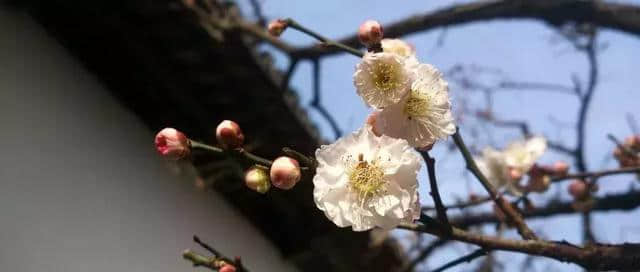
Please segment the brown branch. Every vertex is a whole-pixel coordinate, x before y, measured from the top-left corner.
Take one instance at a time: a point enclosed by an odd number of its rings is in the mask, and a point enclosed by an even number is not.
[[[446,211],[441,199],[436,179],[435,168],[435,159],[433,158],[425,151],[420,153],[425,161],[429,178],[429,182],[431,190],[430,193],[434,201],[435,207],[436,207],[437,217],[440,222],[445,228],[446,232],[450,231],[451,226],[450,226]]]
[[[496,204],[504,213],[510,222],[512,222],[516,227],[519,233],[523,238],[528,240],[533,239],[533,240],[537,239],[536,235],[528,227],[520,214],[513,208],[511,204],[502,197],[478,168],[473,158],[465,144],[462,138],[459,134],[459,130],[457,130],[453,137],[455,143],[464,157],[466,164],[468,170],[479,180]]]
[[[481,197],[477,199],[472,200],[458,203],[446,206],[444,208],[448,210],[449,209],[463,209],[469,207],[474,206],[485,203],[493,200],[488,196],[485,197]],[[436,209],[435,207],[427,206],[422,206],[422,211],[434,210]]]
[[[313,107],[325,118],[331,127],[334,133],[335,138],[339,138],[342,134],[342,132],[337,123],[337,122],[329,112],[322,104],[320,95],[321,91],[320,86],[320,60],[313,60],[312,72],[313,78],[313,93],[312,100],[310,104]]]
[[[446,239],[439,239],[428,245],[428,246],[421,250],[420,254],[414,259],[412,260],[400,269],[399,271],[406,272],[414,271],[413,270],[416,265],[423,261],[428,256],[436,249],[439,247],[444,245],[450,241]]]
[[[640,244],[632,244],[628,243],[617,245],[611,245],[595,244],[584,247],[575,246],[566,242],[559,242],[540,240],[514,240],[475,234],[456,228],[453,229],[450,235],[441,232],[439,228],[430,225],[416,224],[403,224],[399,228],[420,232],[429,233],[439,237],[446,236],[454,240],[477,245],[488,251],[491,250],[500,250],[516,252],[532,255],[548,257],[564,262],[569,262],[577,264],[587,269],[604,270],[621,270],[640,269]]]
[[[568,22],[586,22],[598,25],[602,27],[619,30],[634,35],[640,35],[640,7],[635,5],[612,3],[601,1],[567,0],[505,1],[482,1],[456,5],[435,11],[410,17],[397,22],[388,24],[384,26],[385,37],[397,37],[423,31],[427,31],[435,28],[496,19],[538,19],[556,26]],[[311,46],[295,50],[295,55],[302,58],[316,58],[327,55],[339,53],[337,49],[321,48]],[[355,34],[337,41],[352,47],[361,47]]]
[[[206,267],[214,271],[218,271],[222,266],[226,264],[234,266],[238,272],[250,272],[242,263],[239,257],[236,257],[234,261],[223,255],[218,251],[206,243],[202,241],[195,234],[193,237],[193,241],[214,255],[211,257],[207,257],[197,253],[189,249],[185,250],[182,255],[184,259],[191,261],[194,267],[201,266]]]
[[[588,172],[572,174],[563,176],[555,177],[550,180],[553,182],[557,182],[572,179],[598,178],[604,176],[615,175],[629,173],[640,173],[640,167],[623,167],[625,168],[612,169],[592,172]]]
[[[469,254],[449,262],[436,269],[435,269],[430,272],[441,272],[447,269],[462,263],[469,262],[479,257],[485,256],[487,253],[487,251],[481,248]]]
[[[592,212],[602,212],[616,210],[632,210],[640,207],[640,190],[627,193],[610,195],[603,197],[598,197],[594,198],[593,206],[591,209]],[[528,219],[554,216],[566,214],[573,214],[579,211],[575,209],[573,200],[565,202],[551,202],[546,206],[537,208],[533,210],[523,211],[522,216]],[[465,229],[472,226],[489,223],[500,223],[500,219],[493,213],[482,213],[480,214],[466,215],[453,218],[450,218],[450,223],[454,226]]]

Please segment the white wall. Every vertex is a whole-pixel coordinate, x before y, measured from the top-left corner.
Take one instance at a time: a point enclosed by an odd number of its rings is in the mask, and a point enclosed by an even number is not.
[[[100,83],[26,15],[0,6],[0,271],[14,272],[77,271],[196,271],[179,254],[187,247],[197,248],[191,241],[191,235],[197,234],[231,256],[240,255],[253,271],[292,271],[291,266],[283,261],[273,246],[216,194],[199,192],[193,186],[193,177],[172,175],[169,164],[157,156],[153,148],[153,134],[131,113],[118,104]]]

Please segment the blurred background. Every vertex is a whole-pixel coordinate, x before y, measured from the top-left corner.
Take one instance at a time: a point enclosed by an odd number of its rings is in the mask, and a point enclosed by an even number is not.
[[[474,250],[470,246],[452,242],[435,247],[435,237],[405,231],[361,233],[336,228],[312,203],[310,176],[292,190],[259,195],[243,187],[244,164],[225,158],[197,152],[191,161],[167,162],[154,153],[153,134],[164,127],[176,127],[192,138],[214,144],[214,127],[223,119],[236,120],[244,130],[250,151],[268,158],[277,156],[285,146],[311,155],[317,146],[360,128],[370,112],[356,94],[352,77],[358,58],[343,53],[298,60],[291,71],[292,56],[237,29],[215,30],[178,0],[83,1],[51,1],[4,1],[0,6],[0,148],[5,151],[0,159],[0,240],[5,246],[0,252],[0,269],[8,271],[197,271],[179,256],[183,249],[196,246],[190,240],[195,233],[229,256],[241,256],[246,266],[256,271],[392,271],[413,262],[416,271],[427,271]],[[613,19],[577,7],[592,1],[558,1],[558,6],[545,13],[524,9],[515,11],[526,15],[493,16],[480,20],[462,19],[400,34],[415,47],[420,61],[437,66],[449,81],[453,107],[462,135],[476,154],[488,145],[500,148],[522,136],[521,123],[534,135],[544,135],[553,144],[540,163],[570,162],[572,173],[618,168],[611,154],[616,145],[607,138],[608,133],[620,139],[640,132],[636,63],[640,63],[640,25],[637,21],[640,1],[595,1],[618,16]],[[218,3],[218,15],[258,24],[287,16],[328,37],[338,39],[352,36],[363,21],[372,18],[387,26],[416,15],[442,14],[483,1],[337,1],[236,0]],[[440,189],[445,205],[467,200],[471,194],[485,195],[479,183],[465,171],[462,158],[450,140],[437,145],[431,153],[436,158]],[[637,202],[589,214],[589,230],[599,243],[640,242]],[[498,252],[449,271],[582,271],[577,265],[512,253]],[[585,215],[572,211],[531,218],[527,223],[543,238],[582,244],[585,239]],[[602,178],[596,197],[635,193],[639,184],[633,174]],[[564,182],[543,193],[529,196],[536,207],[571,202]],[[297,48],[313,48],[317,41],[289,29],[280,39]],[[473,226],[476,231],[516,238],[517,233],[491,222]],[[450,216],[458,218],[492,211],[489,204],[463,210],[450,210]],[[427,186],[421,186],[422,205],[433,206]],[[566,152],[579,147],[581,154]],[[427,180],[423,170],[419,180]]]

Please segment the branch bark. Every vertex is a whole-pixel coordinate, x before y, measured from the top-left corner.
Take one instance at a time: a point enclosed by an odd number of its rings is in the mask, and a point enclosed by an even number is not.
[[[524,253],[530,255],[543,256],[555,259],[559,261],[575,263],[587,269],[604,270],[628,270],[640,268],[640,244],[632,244],[628,243],[617,245],[613,245],[595,244],[584,247],[580,247],[566,242],[560,242],[540,240],[520,240],[506,239],[476,234],[471,233],[457,228],[453,228],[452,233],[448,235],[451,239],[472,244],[477,245],[488,251],[493,250],[501,250]],[[418,224],[404,224],[399,228],[420,232],[429,233],[439,237],[446,235],[440,231],[440,229],[434,226]]]
[[[640,37],[640,6],[599,1],[569,0],[537,0],[535,1],[485,1],[462,4],[412,17],[383,26],[385,37],[397,37],[423,31],[426,31],[440,27],[451,26],[474,22],[498,19],[537,19],[553,25],[560,25],[567,22],[585,22],[595,24],[603,27],[622,31]],[[312,59],[341,52],[332,48],[321,48],[310,46],[294,50],[292,54],[298,57]],[[355,34],[337,41],[355,48],[361,47]]]

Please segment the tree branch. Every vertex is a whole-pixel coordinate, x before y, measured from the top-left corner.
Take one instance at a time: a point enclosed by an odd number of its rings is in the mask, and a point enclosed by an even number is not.
[[[485,256],[487,253],[487,251],[481,248],[467,255],[461,257],[445,264],[438,268],[431,271],[432,272],[441,272],[447,269],[462,263],[466,262],[470,262],[475,259],[479,257]]]
[[[598,25],[602,27],[623,31],[633,35],[640,35],[640,6],[614,3],[602,1],[564,0],[509,1],[504,1],[484,1],[461,4],[415,16],[393,23],[388,24],[384,26],[385,37],[392,38],[446,26],[496,19],[538,19],[556,26],[568,22],[586,22]],[[297,49],[294,54],[302,58],[316,58],[327,55],[339,53],[337,49],[321,48],[312,46]],[[355,34],[337,41],[343,44],[357,48],[361,46]]]
[[[313,93],[312,100],[310,104],[313,107],[325,118],[330,125],[334,133],[335,138],[339,138],[342,134],[342,132],[338,125],[336,120],[333,117],[324,107],[321,103],[321,99],[320,94],[321,93],[320,86],[320,60],[313,60],[313,65],[312,70],[313,76],[312,81],[313,79]]]
[[[520,235],[525,239],[537,239],[536,235],[528,227],[519,213],[500,195],[478,168],[473,158],[461,137],[459,134],[459,130],[457,130],[453,137],[455,143],[458,147],[466,162],[467,168],[478,179],[489,194],[496,204],[504,213],[510,222],[512,222],[516,227]]]
[[[596,212],[601,212],[615,210],[632,210],[640,207],[640,191],[634,191],[626,193],[610,195],[603,197],[595,197],[591,211]],[[574,206],[574,201],[569,201],[565,202],[551,202],[546,206],[527,211],[523,211],[523,217],[528,218],[536,218],[553,216],[565,214],[573,214],[578,212]],[[454,226],[465,229],[472,226],[489,223],[500,223],[499,218],[493,213],[482,213],[480,214],[466,215],[453,218],[450,218],[450,223]]]
[[[416,224],[403,224],[399,228],[420,232],[429,233],[439,237],[446,236],[454,240],[477,245],[488,251],[491,250],[500,250],[524,253],[530,255],[543,256],[555,259],[559,261],[575,263],[587,269],[606,270],[627,270],[640,268],[640,244],[633,244],[627,243],[619,245],[610,245],[596,244],[585,247],[581,247],[570,244],[566,242],[559,242],[540,240],[514,240],[475,234],[457,228],[453,228],[451,235],[448,236],[440,231],[439,228],[430,225]]]
[[[443,205],[438,188],[435,171],[435,159],[430,156],[426,151],[420,152],[420,153],[425,161],[427,168],[429,178],[429,182],[431,190],[430,194],[433,198],[437,213],[437,217],[440,222],[446,229],[446,231],[450,231],[451,229],[444,205]]]

